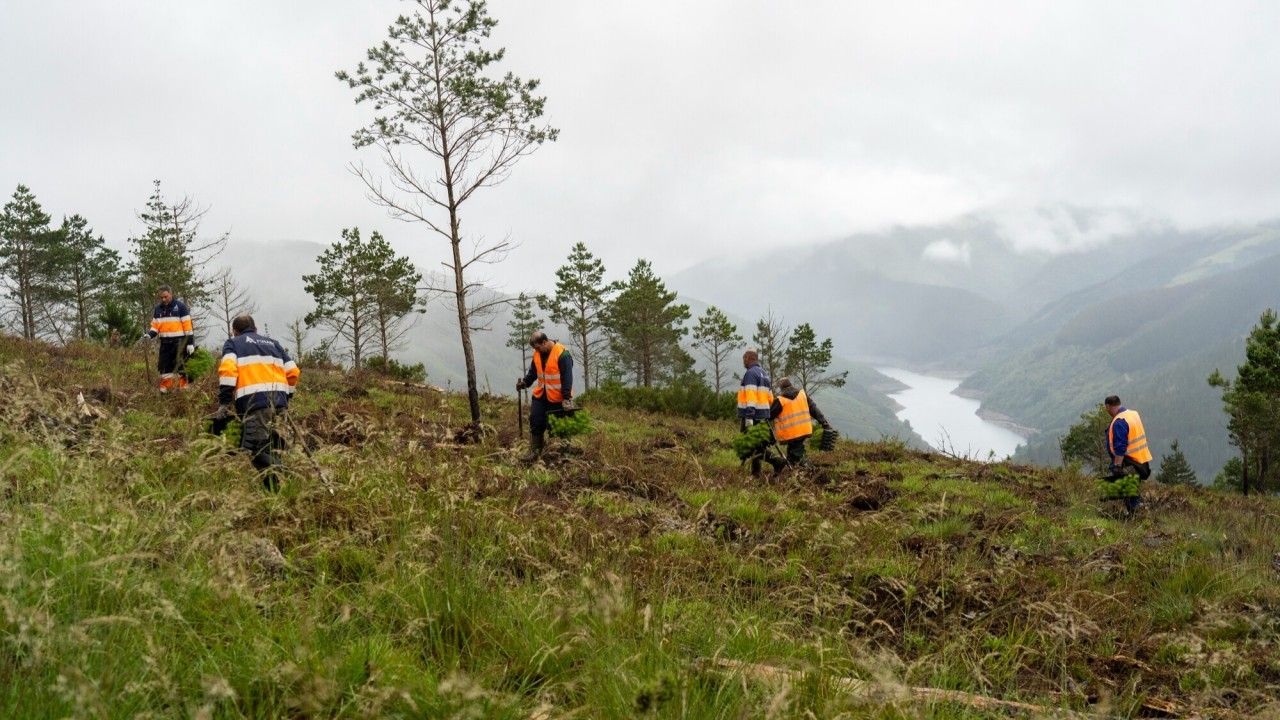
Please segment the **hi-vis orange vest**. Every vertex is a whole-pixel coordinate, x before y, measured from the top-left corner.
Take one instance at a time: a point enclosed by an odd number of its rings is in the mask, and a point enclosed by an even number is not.
[[[790,399],[782,395],[775,397],[781,406],[781,412],[778,418],[774,420],[773,427],[775,438],[780,442],[787,442],[812,435],[812,421],[805,391],[800,391],[794,399]]]
[[[548,356],[545,367],[542,358],[542,353],[534,352],[534,361],[537,378],[532,393],[535,398],[546,398],[547,402],[554,403],[559,403],[563,401],[563,396],[560,371],[558,362],[561,354],[565,351],[565,347],[559,343],[555,343]]]
[[[1135,411],[1126,409],[1115,416],[1108,430],[1109,450],[1114,455],[1115,441],[1114,428],[1116,420],[1123,419],[1128,423],[1128,429],[1127,446],[1125,456],[1131,458],[1137,463],[1144,463],[1153,461],[1153,455],[1149,449],[1144,426],[1139,414]]]

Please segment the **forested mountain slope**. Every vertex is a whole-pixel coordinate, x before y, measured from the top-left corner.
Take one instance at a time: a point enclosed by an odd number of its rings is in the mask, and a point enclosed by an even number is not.
[[[1021,335],[1035,343],[1028,347],[1007,351],[966,380],[961,387],[983,398],[984,409],[1009,415],[1019,422],[1042,430],[1025,451],[1025,456],[1040,461],[1056,460],[1056,439],[1085,410],[1097,404],[1105,395],[1116,393],[1146,416],[1157,456],[1167,451],[1170,441],[1178,439],[1201,478],[1209,481],[1230,455],[1218,393],[1204,382],[1216,367],[1230,375],[1243,359],[1243,340],[1264,309],[1280,307],[1280,254],[1235,269],[1192,279],[1197,272],[1168,266],[1164,285],[1133,288],[1122,281],[1128,272],[1099,292],[1074,298],[1078,305],[1063,300],[1026,324]],[[1012,349],[1016,343],[1010,338],[1003,346]]]

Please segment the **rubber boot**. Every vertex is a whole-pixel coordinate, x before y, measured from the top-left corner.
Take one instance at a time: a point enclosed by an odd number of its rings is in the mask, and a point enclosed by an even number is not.
[[[784,458],[773,456],[771,456],[766,459],[773,468],[773,474],[776,476],[781,474],[788,466],[788,462]]]
[[[522,463],[531,464],[536,462],[540,459],[545,447],[545,440],[543,436],[535,435],[531,437],[530,452],[521,459]]]

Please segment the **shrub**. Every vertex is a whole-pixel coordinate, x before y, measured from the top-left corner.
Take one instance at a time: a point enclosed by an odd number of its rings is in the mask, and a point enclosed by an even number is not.
[[[392,358],[375,357],[365,361],[364,365],[366,369],[377,374],[399,381],[423,384],[428,376],[424,363],[418,363],[411,365],[401,363]]]
[[[300,357],[295,359],[300,366],[308,368],[332,370],[339,368],[339,364],[333,354],[332,339],[328,339],[312,348],[303,350]]]
[[[709,419],[733,419],[736,415],[736,396],[732,393],[716,393],[695,375],[696,382],[685,378],[660,387],[629,387],[616,382],[605,383],[583,395],[582,401],[626,409]]]

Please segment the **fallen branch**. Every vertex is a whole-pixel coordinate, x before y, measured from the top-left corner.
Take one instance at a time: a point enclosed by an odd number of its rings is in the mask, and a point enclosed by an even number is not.
[[[1070,718],[1081,720],[1096,719],[1096,715],[1022,702],[1005,700],[959,691],[920,687],[903,687],[899,689],[913,700],[929,702],[948,702],[962,705],[979,710],[997,710],[1040,717]],[[708,670],[729,674],[738,674],[774,684],[795,683],[802,679],[803,673],[773,666],[750,663],[721,658],[702,660],[701,665]],[[835,687],[848,694],[867,699],[874,699],[895,695],[894,690],[873,682],[847,677],[834,677],[829,680]]]
[[[334,496],[335,492],[334,487],[323,467],[314,458],[311,451],[306,442],[303,432],[294,420],[291,414],[285,413],[284,417],[294,436],[295,443],[300,446],[305,456],[316,472],[329,494]]]

